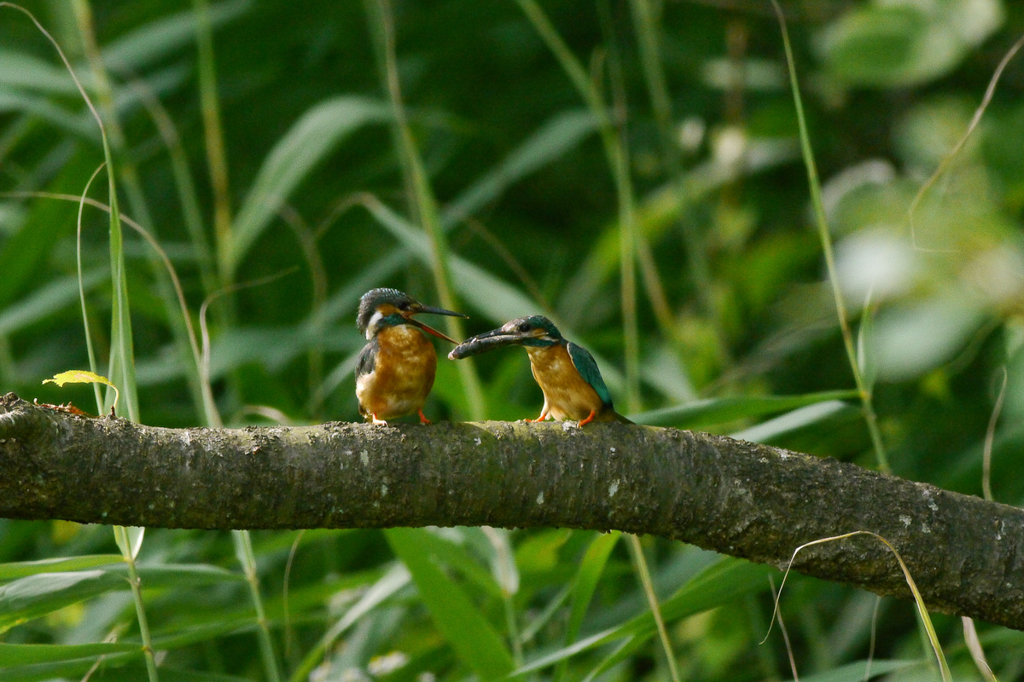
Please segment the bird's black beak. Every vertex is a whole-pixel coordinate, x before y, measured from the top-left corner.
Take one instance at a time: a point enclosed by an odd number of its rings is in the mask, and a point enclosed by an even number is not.
[[[460,313],[437,307],[418,304],[407,313],[402,315],[407,319],[409,323],[419,328],[428,333],[457,345],[457,341],[437,330],[413,318],[413,315],[424,313],[429,314],[434,314],[457,317],[468,318],[467,315]]]
[[[530,332],[505,331],[502,327],[494,330],[474,336],[455,347],[448,355],[449,359],[456,360],[486,352],[499,347],[520,344],[526,339],[536,336]]]

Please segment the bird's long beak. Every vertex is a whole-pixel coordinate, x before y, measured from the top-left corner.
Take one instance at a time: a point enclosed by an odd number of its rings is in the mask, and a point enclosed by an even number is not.
[[[424,313],[451,316],[456,317],[469,318],[464,314],[433,306],[427,306],[421,304],[404,316],[410,323],[428,333],[457,345],[457,341],[437,330],[413,318],[412,315]]]
[[[508,332],[499,328],[494,330],[474,336],[455,347],[448,355],[449,359],[455,360],[482,353],[503,346],[521,344],[523,340],[533,336],[531,333]]]

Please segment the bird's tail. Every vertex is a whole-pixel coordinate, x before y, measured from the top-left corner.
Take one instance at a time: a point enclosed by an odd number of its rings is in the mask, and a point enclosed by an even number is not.
[[[595,421],[599,421],[616,422],[628,424],[635,424],[633,422],[617,412],[613,409],[606,409],[600,416],[595,419]]]

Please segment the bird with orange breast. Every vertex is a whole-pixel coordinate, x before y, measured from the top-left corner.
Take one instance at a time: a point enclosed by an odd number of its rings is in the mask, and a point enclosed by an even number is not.
[[[430,424],[422,410],[435,378],[437,356],[433,345],[419,330],[456,344],[454,339],[416,320],[413,316],[421,313],[463,317],[469,316],[448,310],[419,303],[401,291],[388,288],[376,288],[361,296],[357,317],[357,327],[369,341],[359,354],[356,365],[356,390],[360,414],[372,423],[386,425],[386,420],[417,413],[422,424]]]
[[[534,315],[509,321],[500,328],[473,337],[456,346],[449,354],[449,359],[460,359],[505,346],[516,345],[524,347],[529,355],[532,373],[544,396],[544,404],[540,414],[534,421],[542,421],[547,418],[558,420],[575,420],[579,428],[593,421],[612,421],[632,423],[614,410],[611,396],[593,356],[584,348],[566,340],[552,322],[544,316]]]

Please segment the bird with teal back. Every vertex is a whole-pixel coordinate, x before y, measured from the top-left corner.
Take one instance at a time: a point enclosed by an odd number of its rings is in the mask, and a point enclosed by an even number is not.
[[[412,317],[418,314],[435,314],[467,318],[461,313],[419,303],[401,291],[389,288],[376,288],[361,296],[357,316],[357,327],[369,341],[359,354],[355,368],[356,388],[360,414],[373,424],[387,424],[387,420],[417,413],[422,424],[430,424],[422,410],[435,379],[437,356],[433,345],[419,330],[456,344],[455,340]]]
[[[556,326],[547,317],[535,315],[512,320],[499,328],[473,337],[456,346],[447,356],[451,359],[460,359],[504,346],[517,345],[524,347],[529,355],[532,372],[544,395],[544,404],[540,415],[533,422],[550,418],[556,420],[575,420],[580,427],[593,421],[631,422],[614,410],[611,396],[592,355],[585,349],[563,338]]]

